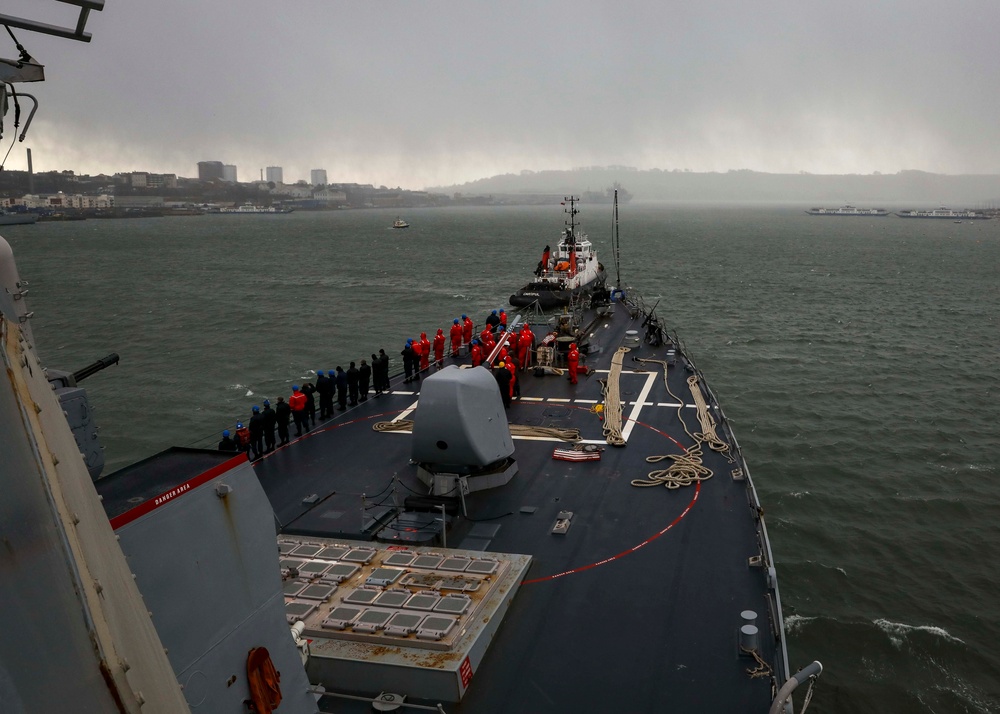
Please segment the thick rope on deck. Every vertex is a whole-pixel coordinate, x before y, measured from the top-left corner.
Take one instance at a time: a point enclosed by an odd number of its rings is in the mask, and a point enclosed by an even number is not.
[[[582,437],[579,429],[509,424],[509,429],[512,436],[521,437],[552,438],[572,443],[580,441]],[[400,420],[396,421],[382,421],[374,423],[372,429],[377,432],[411,431],[413,426],[413,420]]]
[[[712,450],[728,452],[728,445],[718,439],[715,433],[715,426],[700,389],[697,376],[693,376],[688,379],[688,385],[698,411],[698,417],[702,428],[701,432],[693,433],[689,430],[683,417],[683,401],[672,392],[669,386],[668,375],[669,362],[662,360],[643,359],[639,358],[637,362],[658,364],[662,366],[665,389],[670,396],[679,406],[677,412],[678,418],[687,436],[694,442],[693,446],[686,448],[682,454],[659,455],[647,457],[646,462],[654,463],[666,460],[674,461],[668,468],[655,470],[648,473],[646,479],[633,479],[630,484],[637,487],[663,486],[669,489],[675,489],[709,479],[714,475],[712,470],[704,466],[702,460],[703,455],[701,444],[707,442]]]
[[[620,389],[619,385],[623,359],[629,348],[619,347],[612,359],[608,379],[601,384],[604,397],[604,420],[603,433],[608,444],[614,446],[625,446],[626,442],[622,435],[622,406],[620,398]]]
[[[691,391],[694,402],[697,408],[698,417],[702,431],[693,435],[698,441],[706,443],[710,449],[720,453],[729,454],[729,445],[718,437],[715,430],[716,424],[710,413],[699,385],[699,381],[697,375],[693,375],[688,378],[687,383]]]

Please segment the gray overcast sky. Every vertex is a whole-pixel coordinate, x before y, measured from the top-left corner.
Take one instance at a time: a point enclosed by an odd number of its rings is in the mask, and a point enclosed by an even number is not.
[[[1000,2],[996,0],[732,0],[601,2],[556,0],[347,2],[312,0],[107,0],[104,11],[89,18],[90,45],[16,30],[17,39],[46,67],[47,82],[23,87],[41,101],[28,138],[36,170],[67,169],[90,173],[139,170],[194,176],[199,159],[237,164],[240,181],[256,179],[262,166],[282,165],[286,182],[309,178],[309,169],[326,168],[330,180],[412,188],[462,182],[500,173],[611,164],[702,171],[747,168],[768,172],[863,173],[916,169],[946,173],[1000,173]],[[49,0],[7,0],[3,13],[62,24],[75,24],[74,8]],[[25,169],[23,146],[15,146],[6,167]],[[0,57],[17,57],[5,32],[0,35]]]

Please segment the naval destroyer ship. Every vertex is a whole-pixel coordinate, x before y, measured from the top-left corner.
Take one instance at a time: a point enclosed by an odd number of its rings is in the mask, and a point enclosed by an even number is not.
[[[39,364],[25,287],[8,244],[0,238],[0,350],[7,376],[0,388],[1,487],[0,516],[0,710],[17,714],[43,712],[420,712],[792,712],[795,688],[808,684],[801,711],[822,668],[816,661],[792,673],[774,558],[750,469],[717,399],[682,343],[645,301],[622,283],[584,295],[553,315],[526,309],[514,314],[483,361],[500,369],[505,338],[529,324],[538,337],[517,369],[518,396],[506,407],[491,369],[475,365],[465,340],[413,382],[393,374],[383,395],[360,402],[252,463],[241,453],[175,447],[104,476],[94,419],[81,383],[118,359],[113,355],[72,373]],[[81,9],[77,27],[62,29],[21,20],[11,26],[84,40],[88,11],[103,9],[101,0],[67,0]],[[42,66],[26,58],[0,63],[5,81],[42,80]]]

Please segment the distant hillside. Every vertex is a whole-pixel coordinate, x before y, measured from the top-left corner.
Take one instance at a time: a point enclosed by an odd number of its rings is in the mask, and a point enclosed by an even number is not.
[[[773,174],[742,170],[719,173],[701,173],[684,171],[640,170],[621,167],[608,167],[506,174],[454,186],[429,188],[429,191],[451,194],[460,193],[467,196],[506,194],[580,194],[587,191],[602,191],[617,181],[639,201],[780,202],[795,202],[834,206],[847,204],[871,206],[972,207],[1000,206],[1000,175],[945,175],[909,170],[894,174],[849,175]]]

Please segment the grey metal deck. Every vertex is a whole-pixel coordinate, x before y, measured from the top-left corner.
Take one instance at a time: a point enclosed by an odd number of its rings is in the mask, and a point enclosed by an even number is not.
[[[786,675],[775,585],[769,575],[769,558],[750,481],[733,479],[732,471],[743,466],[737,447],[732,443],[734,462],[705,448],[704,462],[715,475],[698,485],[675,490],[633,487],[629,482],[665,465],[646,463],[646,456],[676,453],[690,442],[679,422],[674,399],[665,390],[659,366],[635,362],[631,358],[668,359],[667,349],[631,344],[620,381],[627,446],[605,448],[601,461],[572,463],[552,459],[555,441],[515,439],[519,474],[505,487],[466,495],[467,519],[450,503],[451,525],[446,538],[450,547],[532,555],[532,566],[460,704],[445,704],[446,711],[493,712],[566,711],[767,711],[773,695],[773,677],[750,677],[756,662],[738,651],[742,611],[756,611],[760,654],[781,683]],[[373,538],[403,503],[428,505],[417,495],[427,493],[410,461],[410,435],[372,431],[373,423],[394,418],[416,406],[420,382],[406,385],[396,376],[392,393],[366,402],[323,423],[302,438],[254,464],[283,532],[364,540]],[[511,424],[580,428],[584,439],[601,439],[602,424],[590,408],[602,399],[599,379],[605,379],[613,352],[642,321],[619,303],[612,317],[598,322],[590,340],[599,350],[586,356],[586,364],[597,371],[573,386],[563,377],[522,375],[522,397],[507,411]],[[683,355],[670,370],[670,388],[687,406],[693,403],[686,380],[693,372]],[[368,711],[368,704],[328,697],[330,711]],[[560,511],[575,514],[565,536],[550,533]],[[699,430],[694,407],[682,409],[689,431]],[[432,538],[437,527],[432,520],[410,534]],[[380,692],[356,691],[344,681],[338,691],[368,697]],[[749,564],[756,556],[764,556],[760,567]],[[729,429],[720,423],[718,433],[725,439]],[[708,402],[720,422],[716,403]]]

